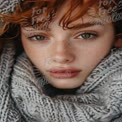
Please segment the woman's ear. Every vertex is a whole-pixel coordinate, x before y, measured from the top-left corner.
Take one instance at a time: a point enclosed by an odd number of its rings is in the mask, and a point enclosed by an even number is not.
[[[115,47],[122,47],[122,35],[121,37],[117,37],[114,44]]]

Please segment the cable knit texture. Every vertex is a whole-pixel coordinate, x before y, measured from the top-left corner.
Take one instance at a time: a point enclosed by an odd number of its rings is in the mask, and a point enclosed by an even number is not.
[[[61,90],[56,89],[50,85],[42,75],[36,75],[34,66],[33,65],[28,58],[25,53],[17,57],[16,63],[14,63],[14,58],[15,52],[12,44],[7,44],[5,47],[0,60],[0,118],[0,122],[122,122],[122,49],[116,49],[112,50],[110,55],[99,64],[90,75],[82,86],[74,91],[72,95],[67,93],[64,95],[61,94]]]
[[[20,5],[21,2],[25,0],[0,0],[0,14],[8,14],[9,12],[9,14],[13,13],[17,5]],[[0,29],[4,27],[6,23],[4,20],[5,19],[1,16],[3,15],[0,15]]]
[[[25,1],[23,0],[0,0],[0,13],[4,13],[2,14],[8,13],[12,13],[17,5],[21,3],[19,2]]]
[[[22,116],[21,115],[15,106],[15,104],[12,99],[11,97],[10,88],[10,83],[12,67],[14,63],[14,61],[15,49],[13,45],[14,44],[8,43],[4,49],[2,54],[0,58],[0,122],[24,122],[24,120],[22,120]]]

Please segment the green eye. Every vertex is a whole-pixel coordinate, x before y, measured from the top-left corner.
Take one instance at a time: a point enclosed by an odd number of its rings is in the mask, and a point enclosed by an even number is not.
[[[94,33],[83,33],[79,35],[78,38],[83,39],[91,39],[96,37],[97,35]]]
[[[42,35],[35,35],[28,38],[31,40],[40,41],[48,39],[44,36]]]

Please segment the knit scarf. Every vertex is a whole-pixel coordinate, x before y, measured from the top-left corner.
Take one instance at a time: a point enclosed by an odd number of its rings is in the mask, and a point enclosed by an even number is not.
[[[22,122],[26,121],[27,122],[122,122],[122,49],[115,49],[111,51],[110,55],[103,60],[94,70],[89,76],[85,82],[81,87],[74,90],[69,91],[65,91],[57,89],[50,85],[43,75],[37,75],[38,70],[36,69],[28,58],[25,53],[18,57],[15,64],[13,62],[14,67],[11,73],[11,82],[5,82],[9,84],[3,88],[10,86],[8,90],[10,94],[8,98],[13,102],[9,102],[17,112],[11,116],[16,119],[18,115],[24,118]],[[10,56],[13,51],[11,50],[2,55],[6,55]],[[7,106],[6,109],[12,109]],[[6,66],[9,70],[11,68]],[[1,121],[2,122],[8,122],[8,121]],[[5,102],[9,99],[5,99],[7,100],[3,102]],[[10,122],[15,122],[13,121],[9,121]],[[6,63],[10,64],[9,62]]]

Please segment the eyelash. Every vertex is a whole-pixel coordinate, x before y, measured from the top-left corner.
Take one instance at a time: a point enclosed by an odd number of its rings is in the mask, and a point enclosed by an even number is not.
[[[32,34],[34,35],[28,36],[29,41],[30,40],[35,41],[41,41],[49,39],[44,35],[36,34]]]
[[[94,39],[99,35],[97,33],[93,32],[85,32],[80,34],[74,39],[78,39],[89,40]],[[36,41],[43,41],[48,39],[45,35],[35,34],[30,34],[28,37],[29,40]],[[87,35],[87,37],[83,37],[84,36],[82,35]],[[83,36],[81,37],[79,36]],[[88,38],[88,36],[89,36],[89,37]]]
[[[94,39],[98,36],[97,33],[93,32],[85,32],[80,34],[75,38],[78,39],[84,39],[85,40]],[[83,37],[83,35],[86,35],[90,37]],[[82,38],[78,38],[81,36],[82,36]]]

